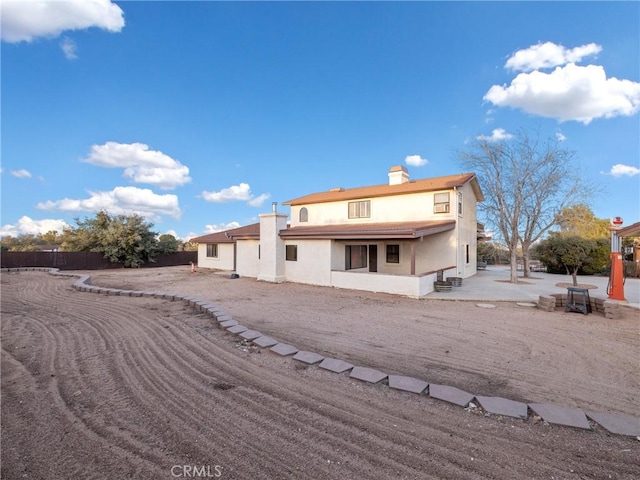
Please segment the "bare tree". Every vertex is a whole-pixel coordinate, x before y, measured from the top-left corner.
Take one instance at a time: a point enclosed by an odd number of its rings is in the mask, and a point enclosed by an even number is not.
[[[496,142],[481,138],[476,139],[467,151],[458,152],[459,160],[465,169],[475,172],[485,195],[485,201],[478,206],[489,224],[500,233],[510,253],[511,268],[510,281],[517,284],[517,247],[522,246],[524,275],[529,277],[529,250],[532,244],[538,240],[552,227],[557,224],[559,212],[569,206],[584,201],[595,189],[581,179],[574,164],[574,153],[562,148],[557,140],[551,139],[540,141],[539,132],[532,136],[522,130],[517,136]]]

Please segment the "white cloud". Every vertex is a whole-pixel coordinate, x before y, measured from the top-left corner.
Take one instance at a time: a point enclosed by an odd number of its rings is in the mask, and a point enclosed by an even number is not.
[[[513,138],[513,135],[508,133],[502,128],[498,128],[493,130],[491,136],[480,135],[476,137],[479,140],[490,142],[496,142],[506,140]]]
[[[71,199],[65,198],[60,200],[40,202],[35,207],[42,210],[79,211],[97,212],[104,210],[112,214],[123,214],[127,215],[135,213],[156,220],[161,215],[169,215],[177,219],[182,215],[178,203],[178,197],[172,194],[158,195],[148,189],[143,189],[130,187],[117,187],[110,191],[96,192],[89,192],[90,197],[85,199]]]
[[[60,43],[60,46],[67,59],[72,60],[77,58],[77,46],[75,42],[71,39],[65,36]]]
[[[225,231],[232,229],[239,228],[241,225],[237,222],[228,222],[230,223],[213,224],[209,224],[205,226],[204,234],[215,233]],[[192,238],[201,235],[194,234],[189,237]]]
[[[202,196],[206,201],[216,203],[222,203],[234,201],[247,201],[251,199],[250,185],[246,183],[240,183],[240,185],[228,187],[216,192],[203,191]]]
[[[555,44],[551,42],[545,42],[530,46],[529,48],[517,51],[506,61],[505,68],[515,71],[521,71],[528,72],[544,68],[552,68],[561,65],[580,62],[584,57],[595,55],[601,51],[602,47],[594,43],[584,45],[571,49],[566,49],[564,46]]]
[[[214,203],[224,203],[236,201],[245,201],[249,206],[258,207],[262,205],[271,196],[268,194],[262,194],[256,197],[252,194],[250,185],[244,182],[239,185],[228,187],[216,192],[203,191],[202,196],[206,201]]]
[[[574,120],[587,124],[596,118],[609,118],[621,115],[630,116],[638,112],[640,108],[640,83],[614,78],[607,78],[603,67],[594,65],[578,66],[572,62],[563,67],[557,67],[552,73],[545,73],[537,70],[530,73],[521,73],[514,78],[509,86],[493,85],[486,94],[483,99],[501,107],[513,107],[538,116],[554,118],[560,121]]]
[[[28,170],[24,169],[19,169],[21,170],[13,170],[9,173],[14,176],[18,178],[30,178],[33,176],[32,175]]]
[[[557,132],[556,134],[556,138],[559,142],[563,142],[568,138],[565,135],[560,132]]]
[[[62,232],[64,228],[71,226],[63,220],[59,219],[52,219],[34,220],[27,216],[22,216],[15,225],[8,224],[4,225],[0,228],[0,237],[5,236],[10,236],[15,237],[22,234],[43,234],[52,231]]]
[[[259,207],[263,205],[265,201],[269,199],[270,198],[270,194],[266,193],[267,194],[262,194],[254,198],[253,198],[248,202],[247,202],[249,206],[255,207]]]
[[[109,0],[75,0],[53,1],[19,0],[2,0],[0,4],[0,28],[2,41],[13,43],[24,41],[30,42],[39,37],[55,37],[68,30],[82,30],[95,27],[112,32],[120,32],[125,23],[123,12],[119,6]]]
[[[410,166],[418,167],[426,165],[428,162],[428,160],[423,158],[419,155],[410,155],[405,157],[405,163]]]
[[[159,151],[150,150],[146,144],[139,143],[125,144],[114,142],[108,142],[103,145],[92,145],[90,154],[82,161],[98,166],[110,168],[123,168],[125,177],[130,179],[134,182],[155,185],[162,189],[172,189],[190,182],[189,169],[178,161]]]
[[[611,167],[609,174],[615,177],[627,176],[631,177],[636,175],[640,175],[640,168],[633,166],[621,164],[616,164]]]

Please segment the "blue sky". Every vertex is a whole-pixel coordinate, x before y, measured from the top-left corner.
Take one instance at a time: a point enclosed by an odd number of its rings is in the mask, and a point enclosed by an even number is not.
[[[2,198],[0,234],[38,233],[61,228],[104,209],[114,213],[141,213],[154,224],[154,230],[186,238],[252,223],[272,205],[313,192],[386,183],[390,166],[404,164],[413,179],[460,173],[456,154],[479,136],[498,138],[538,128],[543,136],[561,138],[563,147],[577,153],[577,167],[586,178],[601,185],[605,193],[590,204],[598,217],[623,216],[626,225],[640,220],[640,3],[636,2],[188,2],[121,2],[76,0],[45,2],[2,0],[1,82]]]

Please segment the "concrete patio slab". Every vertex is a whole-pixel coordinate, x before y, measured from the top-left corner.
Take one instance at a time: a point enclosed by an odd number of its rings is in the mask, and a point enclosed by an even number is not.
[[[263,336],[264,335],[260,332],[253,330],[246,330],[240,333],[240,337],[241,337],[247,340],[253,340]]]
[[[248,327],[241,325],[237,325],[233,326],[226,328],[227,331],[234,334],[238,334],[244,332],[248,330]]]
[[[629,415],[621,414],[606,413],[586,412],[586,415],[601,426],[611,433],[631,436],[640,437],[640,418],[633,417]]]
[[[513,417],[526,419],[528,415],[528,409],[527,404],[499,397],[474,396],[482,408],[486,411],[491,414]]]
[[[299,351],[294,355],[293,360],[297,360],[310,365],[318,363],[322,361],[325,357],[314,352],[304,351]]]
[[[257,338],[253,340],[253,343],[260,347],[267,348],[271,347],[279,343],[279,341],[271,337],[265,335]]]
[[[219,323],[219,324],[221,327],[226,329],[227,328],[238,325],[239,323],[235,320],[227,320],[225,321]]]
[[[424,392],[429,385],[429,383],[412,377],[396,375],[389,375],[389,387],[396,389],[410,392],[418,394]]]
[[[470,401],[474,398],[473,394],[467,392],[454,387],[444,385],[430,384],[429,387],[429,396],[441,400],[458,405],[463,407],[467,407]]]
[[[282,356],[285,356],[294,354],[298,352],[299,350],[295,347],[291,345],[283,343],[279,343],[270,348],[270,350]]]
[[[231,315],[227,314],[222,314],[224,315],[216,315],[216,320],[220,323],[228,320],[232,320],[233,319]]]
[[[541,404],[533,403],[528,405],[531,409],[545,421],[552,424],[567,426],[585,429],[591,429],[591,427],[586,416],[583,411],[573,408],[559,406],[551,404]]]
[[[350,374],[350,378],[354,378],[360,380],[370,383],[377,383],[385,379],[388,375],[375,369],[364,367],[354,366]]]
[[[319,367],[336,373],[342,373],[353,368],[353,365],[349,363],[342,360],[331,358],[325,358],[319,365]]]

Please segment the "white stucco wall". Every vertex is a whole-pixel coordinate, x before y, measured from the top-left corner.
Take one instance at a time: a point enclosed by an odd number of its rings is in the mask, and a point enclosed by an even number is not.
[[[233,271],[234,267],[234,244],[230,243],[218,243],[218,257],[207,257],[207,244],[198,244],[198,267],[209,268],[222,270]]]
[[[285,271],[285,251],[284,242],[279,235],[280,231],[286,229],[287,214],[274,213],[260,214],[260,244],[261,248],[259,266],[258,280],[273,282],[283,282],[286,280]]]
[[[477,202],[471,185],[467,184],[459,189],[463,195],[463,211],[461,216],[458,216],[457,233],[458,243],[457,276],[465,278],[477,274]],[[469,260],[467,263],[466,252],[466,245],[469,245]]]
[[[436,273],[426,275],[416,276],[404,276],[390,275],[379,273],[374,274],[370,273],[361,273],[353,271],[332,271],[331,280],[331,286],[338,288],[386,293],[400,295],[415,298],[419,298],[423,297],[434,290],[433,283],[436,279]],[[456,270],[449,270],[445,272],[445,277],[450,276],[454,276]]]
[[[297,261],[285,261],[285,274],[287,281],[327,286],[330,285],[331,273],[331,261],[332,255],[331,248],[332,240],[292,240],[285,241],[286,245],[297,245]]]
[[[256,240],[237,240],[237,252],[236,273],[243,277],[248,277],[257,278],[259,274],[259,254],[260,242]]]

